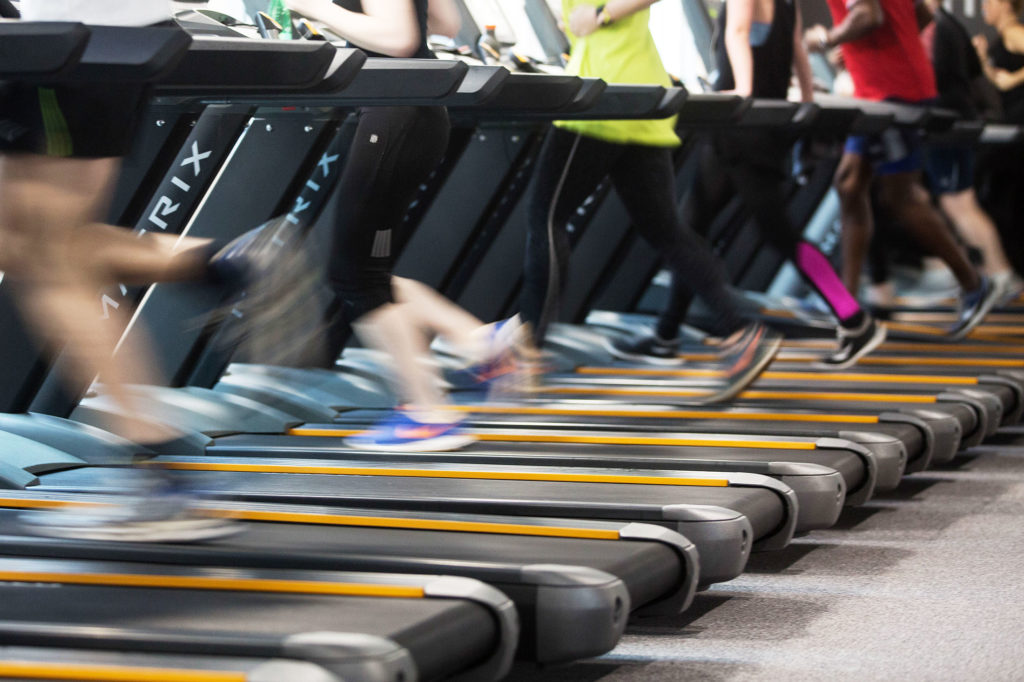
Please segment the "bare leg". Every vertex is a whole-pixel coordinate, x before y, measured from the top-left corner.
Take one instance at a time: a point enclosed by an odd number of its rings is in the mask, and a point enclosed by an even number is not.
[[[431,288],[419,282],[401,277],[392,277],[393,294],[397,303],[406,305],[409,314],[418,326],[432,335],[444,336],[469,358],[480,359],[486,352],[486,326],[483,322]]]
[[[984,258],[984,267],[986,274],[993,275],[1010,272],[1012,268],[1005,253],[996,228],[990,217],[979,205],[973,187],[960,192],[941,195],[939,202],[942,209],[953,222],[968,243],[981,250]]]
[[[390,361],[394,363],[393,374],[397,383],[397,392],[408,408],[424,415],[428,415],[442,405],[447,403],[440,389],[440,378],[437,368],[429,364],[429,354],[426,336],[417,323],[409,303],[391,303],[380,307],[361,317],[353,326],[362,341],[372,347],[388,354]]]
[[[178,434],[172,429],[156,424],[147,424],[124,387],[124,383],[153,381],[154,362],[139,349],[123,349],[115,363],[112,355],[123,327],[99,319],[98,291],[116,282],[110,278],[110,264],[103,260],[98,266],[91,256],[93,251],[104,252],[104,237],[89,241],[85,235],[103,213],[119,164],[116,159],[66,159],[35,156],[8,156],[0,158],[0,265],[19,288],[19,301],[29,321],[50,348],[61,348],[69,338],[75,341],[67,346],[75,380],[88,385],[101,374],[113,397],[131,417],[117,430],[124,435],[142,443],[166,440]]]
[[[926,253],[937,256],[949,266],[964,291],[973,291],[982,285],[978,273],[970,262],[964,249],[957,243],[940,216],[929,201],[927,193],[920,184],[918,173],[897,173],[879,177],[880,200],[891,214],[914,238]]]
[[[837,169],[834,184],[839,196],[842,227],[841,243],[842,253],[842,270],[841,274],[843,283],[850,292],[856,295],[874,227],[871,212],[869,192],[872,173],[869,163],[861,155],[845,152]]]

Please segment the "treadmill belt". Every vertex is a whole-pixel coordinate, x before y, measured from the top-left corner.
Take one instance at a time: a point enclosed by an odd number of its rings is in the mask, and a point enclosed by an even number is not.
[[[459,480],[397,477],[336,476],[309,474],[239,473],[211,474],[204,472],[176,472],[191,482],[189,486],[214,496],[265,502],[353,506],[364,508],[428,511],[452,511],[483,514],[526,513],[532,516],[545,516],[643,521],[664,524],[664,507],[681,504],[720,506],[748,516],[756,539],[767,536],[784,524],[784,504],[774,492],[761,488],[577,483],[464,479]],[[94,488],[102,484],[96,470],[85,468],[46,475],[38,490],[70,490]]]
[[[301,594],[260,594],[256,600],[253,593],[179,589],[128,588],[87,585],[60,585],[40,583],[37,589],[28,589],[22,584],[0,584],[3,621],[9,623],[40,623],[138,629],[174,637],[186,635],[221,643],[237,639],[237,653],[219,646],[206,652],[203,645],[190,649],[198,653],[281,656],[280,640],[299,632],[354,631],[386,637],[405,647],[413,656],[424,680],[452,674],[451,661],[458,661],[467,668],[480,661],[481,652],[493,652],[498,635],[492,617],[482,606],[462,600],[339,598]],[[439,654],[438,641],[444,641],[443,654]]]
[[[615,541],[527,536],[304,524],[248,522],[244,533],[215,542],[183,545],[106,543],[69,540],[47,540],[56,556],[84,559],[141,560],[154,563],[359,571],[397,571],[396,564],[406,559],[410,570],[417,572],[442,571],[447,575],[464,575],[489,582],[517,581],[522,565],[539,564],[579,565],[602,570],[623,580],[635,608],[651,602],[675,590],[681,581],[680,561],[670,547],[659,542]],[[6,537],[15,538],[23,533],[14,510],[0,510],[0,545]],[[46,546],[25,551],[33,556],[46,556]],[[17,555],[23,551],[9,545],[7,555]],[[422,564],[436,562],[434,569]],[[486,574],[476,569],[486,566]]]

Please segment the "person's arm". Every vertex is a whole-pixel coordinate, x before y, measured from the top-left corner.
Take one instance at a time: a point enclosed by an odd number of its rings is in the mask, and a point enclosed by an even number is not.
[[[917,0],[915,3],[915,15],[919,32],[921,31],[933,21],[934,17],[933,13],[926,3],[921,0]]]
[[[285,0],[289,9],[303,16],[321,22],[340,36],[366,49],[395,57],[408,57],[416,53],[423,39],[420,33],[412,0],[362,0],[363,13],[349,11],[336,5],[330,0]]]
[[[600,3],[593,5],[581,5],[576,7],[569,16],[569,30],[575,37],[584,37],[606,25],[613,23],[645,9],[654,4],[659,0],[609,0],[599,12]]]
[[[752,94],[753,80],[753,52],[750,45],[750,34],[756,4],[754,0],[727,0],[727,15],[724,36],[724,43],[734,79],[734,93],[748,98]]]
[[[862,38],[881,26],[885,21],[885,16],[880,4],[879,0],[853,0],[848,6],[848,13],[840,23],[830,29],[820,25],[809,28],[805,35],[805,45],[808,50],[814,52],[824,52],[836,46]]]
[[[985,69],[993,83],[1002,91],[1008,91],[1024,84],[1024,68],[1012,71],[996,68]],[[1016,26],[1003,33],[1004,45],[1008,51],[1018,54],[1024,54],[1024,26]]]
[[[460,31],[462,22],[460,14],[454,0],[429,0],[428,7],[428,32],[433,35],[442,35],[453,39]]]
[[[794,26],[792,67],[797,79],[801,96],[801,102],[813,102],[814,87],[813,80],[813,74],[803,39],[803,27],[799,4],[795,6],[796,12]]]

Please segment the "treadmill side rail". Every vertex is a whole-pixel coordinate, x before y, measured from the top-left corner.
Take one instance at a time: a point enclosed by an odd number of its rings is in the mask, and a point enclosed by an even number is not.
[[[637,614],[642,616],[675,615],[687,609],[690,605],[699,583],[700,562],[696,546],[683,535],[662,526],[640,523],[631,523],[620,529],[620,538],[624,540],[655,541],[668,545],[676,552],[684,569],[677,589],[663,598],[637,609]]]
[[[714,583],[727,581],[739,576],[746,565],[753,543],[753,530],[748,517],[732,510],[714,506],[682,504],[663,508],[665,518],[674,522],[673,530],[693,540],[701,549],[699,587],[706,587]]]
[[[283,644],[283,653],[301,659],[311,661],[329,670],[344,680],[358,680],[368,682],[394,682],[398,680],[419,680],[418,672],[410,652],[390,639],[361,633],[323,632],[310,632],[289,637]]]
[[[519,637],[519,623],[518,614],[512,601],[505,595],[493,587],[474,579],[446,576],[433,579],[424,586],[424,594],[429,597],[467,600],[475,602],[490,611],[497,624],[498,636],[500,645],[496,646],[490,656],[475,667],[456,676],[453,680],[493,680],[500,679],[508,673],[513,661]]]

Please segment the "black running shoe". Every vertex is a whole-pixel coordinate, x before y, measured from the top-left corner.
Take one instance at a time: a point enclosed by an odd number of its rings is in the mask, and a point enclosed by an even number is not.
[[[653,364],[664,366],[677,366],[683,364],[684,360],[679,355],[681,341],[678,339],[667,341],[660,338],[655,334],[627,338],[605,339],[604,344],[605,349],[614,357],[621,360]]]
[[[783,336],[760,322],[755,322],[747,326],[737,340],[729,344],[720,355],[727,363],[725,369],[726,385],[707,397],[704,402],[722,402],[734,398],[754,382],[773,360],[781,346]]]
[[[840,346],[836,352],[829,355],[816,364],[822,369],[842,370],[853,366],[863,357],[879,346],[886,338],[887,328],[869,315],[856,329],[839,328],[837,333]]]
[[[964,292],[962,295],[956,323],[949,331],[948,336],[955,340],[963,340],[978,325],[997,303],[1001,296],[1001,289],[993,284],[989,278],[983,277],[979,288],[971,292]]]

